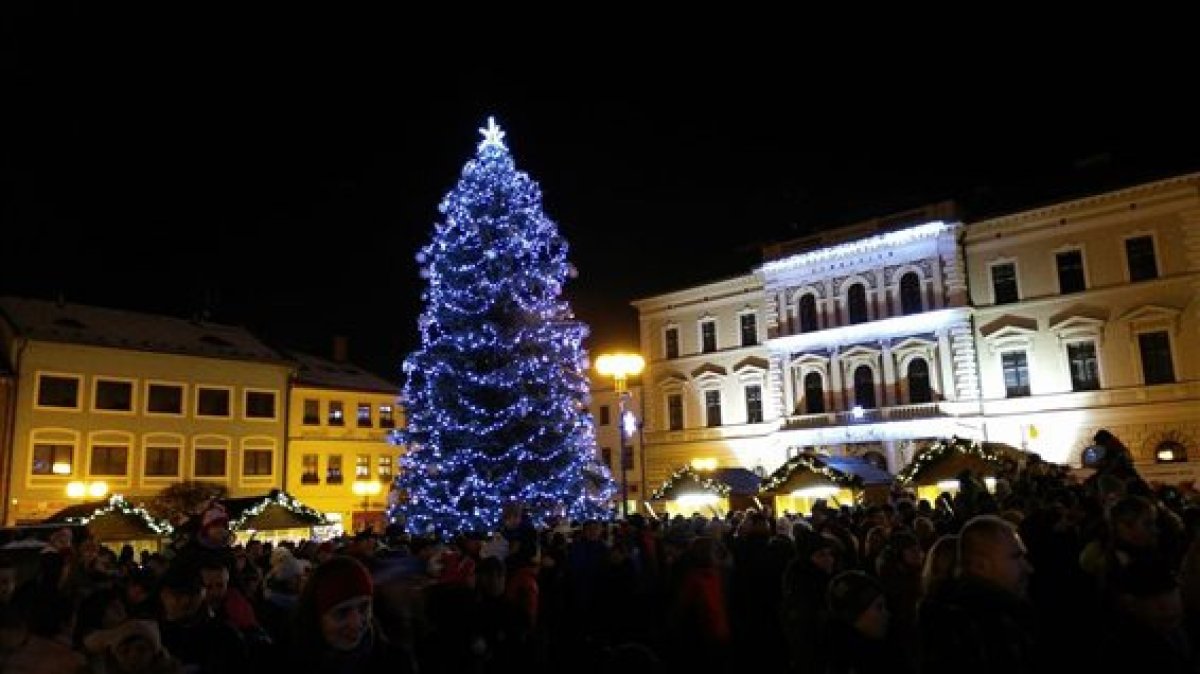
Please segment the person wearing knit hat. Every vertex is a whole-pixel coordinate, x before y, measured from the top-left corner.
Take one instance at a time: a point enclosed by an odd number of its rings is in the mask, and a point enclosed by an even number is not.
[[[203,547],[216,548],[226,546],[229,542],[231,535],[229,528],[229,517],[224,507],[217,503],[213,503],[202,513],[197,536],[198,541]]]
[[[296,641],[287,651],[289,662],[280,668],[316,674],[350,672],[401,674],[415,670],[415,660],[406,649],[390,642],[374,627],[373,610],[373,596],[374,584],[367,568],[360,561],[345,555],[336,555],[327,562],[315,568],[304,588],[295,618]]]
[[[833,618],[853,627],[869,638],[881,639],[886,635],[888,624],[888,614],[884,597],[884,589],[878,580],[860,571],[845,571],[834,577],[830,583],[828,591],[829,610]]]
[[[163,647],[158,624],[155,620],[133,619],[109,629],[94,632],[85,639],[85,648],[90,651],[104,654],[107,661],[105,671],[114,672],[143,672],[156,673],[181,671],[181,665]]]

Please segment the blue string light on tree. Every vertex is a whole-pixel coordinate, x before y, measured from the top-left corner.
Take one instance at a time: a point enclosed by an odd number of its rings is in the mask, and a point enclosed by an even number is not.
[[[466,163],[457,185],[440,204],[441,220],[435,224],[433,238],[416,256],[428,285],[421,297],[426,305],[418,321],[422,345],[405,359],[406,428],[396,438],[407,446],[395,484],[402,498],[391,514],[413,532],[447,534],[468,529],[496,530],[506,503],[520,501],[538,521],[559,513],[574,517],[605,516],[614,488],[611,478],[596,465],[594,427],[583,405],[588,395],[587,358],[581,342],[588,332],[560,297],[567,279],[574,276],[563,237],[543,211],[539,186],[517,168],[504,141],[505,133],[490,117],[474,158]]]

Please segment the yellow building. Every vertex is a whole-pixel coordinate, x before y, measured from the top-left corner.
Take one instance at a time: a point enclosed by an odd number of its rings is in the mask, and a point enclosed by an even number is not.
[[[6,355],[0,351],[0,475],[7,475],[7,467],[11,459],[11,429],[13,421],[16,382],[15,377],[6,364]],[[7,502],[7,481],[0,481],[0,521],[3,521],[3,504]]]
[[[287,383],[295,366],[244,329],[212,323],[71,304],[8,297],[0,299],[0,345],[16,376],[16,399],[10,430],[11,460],[4,462],[5,524],[38,521],[70,505],[99,500],[105,493],[121,493],[132,503],[143,502],[168,485],[187,479],[220,482],[235,496],[262,494],[282,486]]]
[[[335,360],[331,361],[306,354],[291,353],[300,366],[290,394],[288,437],[287,491],[306,504],[323,512],[331,521],[341,523],[344,529],[356,531],[369,524],[379,530],[383,527],[392,481],[396,473],[401,449],[389,441],[393,430],[402,425],[398,386],[345,361],[343,349],[336,349]]]

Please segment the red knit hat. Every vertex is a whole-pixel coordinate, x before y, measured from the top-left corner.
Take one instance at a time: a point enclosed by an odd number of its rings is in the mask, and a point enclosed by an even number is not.
[[[370,597],[373,593],[373,583],[369,572],[363,564],[352,558],[339,556],[330,560],[318,568],[310,580],[314,585],[314,600],[318,615],[321,615],[338,604],[357,597]]]

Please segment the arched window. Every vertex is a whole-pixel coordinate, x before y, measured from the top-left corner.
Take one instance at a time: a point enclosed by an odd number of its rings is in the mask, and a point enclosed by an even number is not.
[[[919,313],[923,311],[921,295],[921,285],[919,277],[915,272],[908,272],[901,277],[900,282],[900,297],[902,314],[907,315]]]
[[[818,322],[815,296],[811,292],[801,297],[799,304],[800,332],[804,333],[813,332],[818,330]]]
[[[847,294],[848,312],[849,324],[857,324],[867,322],[868,316],[865,285],[857,283],[848,288]]]
[[[914,358],[909,364],[907,370],[907,378],[909,390],[909,402],[913,404],[932,402],[932,391],[930,385],[928,364],[924,358]]]
[[[816,372],[809,372],[804,379],[805,412],[811,414],[823,413],[825,411],[824,400],[824,394],[822,378],[820,374]]]
[[[861,365],[854,371],[855,404],[865,409],[872,409],[876,407],[874,378],[873,373],[870,367],[866,365]]]

